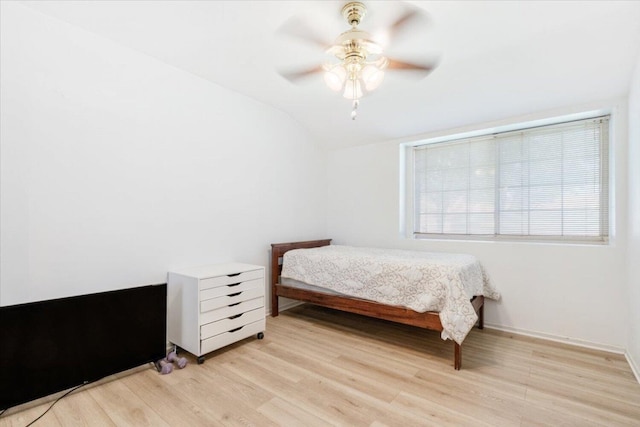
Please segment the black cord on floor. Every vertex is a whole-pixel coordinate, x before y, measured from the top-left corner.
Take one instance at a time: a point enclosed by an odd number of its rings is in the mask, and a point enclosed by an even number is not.
[[[1,415],[5,413],[8,408],[6,408],[1,411],[0,412],[0,416],[3,416]]]
[[[32,425],[40,419],[48,412],[49,412],[58,401],[87,384],[88,384],[88,381],[85,381],[84,383],[77,386],[68,391],[64,394],[55,400],[49,407],[49,408],[34,420],[27,425],[26,427],[28,427]]]

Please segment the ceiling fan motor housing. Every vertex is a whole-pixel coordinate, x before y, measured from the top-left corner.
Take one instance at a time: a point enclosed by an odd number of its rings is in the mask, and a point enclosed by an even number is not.
[[[342,14],[352,28],[339,35],[335,41],[334,46],[327,52],[334,55],[341,60],[347,60],[347,62],[364,62],[369,54],[380,54],[382,51],[381,47],[371,39],[371,35],[367,32],[357,28],[366,13],[366,8],[364,4],[360,2],[350,2],[345,4],[342,10]]]
[[[343,17],[346,19],[348,24],[354,26],[354,27],[360,24],[366,13],[366,9],[365,5],[361,2],[349,2],[343,7],[342,12]]]

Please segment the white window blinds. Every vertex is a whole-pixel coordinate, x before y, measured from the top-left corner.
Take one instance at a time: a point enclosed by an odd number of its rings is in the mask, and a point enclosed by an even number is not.
[[[608,236],[608,116],[465,139],[414,147],[414,235],[418,237],[437,236],[477,236],[540,239],[606,241]]]

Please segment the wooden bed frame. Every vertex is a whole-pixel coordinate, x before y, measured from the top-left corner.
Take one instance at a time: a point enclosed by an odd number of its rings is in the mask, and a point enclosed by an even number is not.
[[[289,287],[278,282],[282,268],[282,257],[287,251],[295,249],[320,247],[330,245],[331,239],[272,244],[271,265],[271,316],[275,317],[279,315],[278,297],[284,297],[334,309],[410,325],[436,331],[443,331],[438,312],[430,312],[420,313],[409,309],[346,296],[335,295],[309,290]],[[483,329],[484,296],[477,296],[470,300],[478,316],[478,328]],[[461,345],[454,342],[454,368],[458,371],[461,367]]]

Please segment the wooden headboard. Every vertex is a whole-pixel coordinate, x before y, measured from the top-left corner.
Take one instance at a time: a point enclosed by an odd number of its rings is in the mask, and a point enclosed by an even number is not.
[[[278,297],[276,293],[276,286],[282,270],[282,257],[287,251],[295,249],[312,248],[330,245],[332,239],[324,239],[322,240],[318,240],[295,242],[281,243],[271,244],[272,249],[271,258],[271,303],[272,313],[277,313],[278,301]]]

